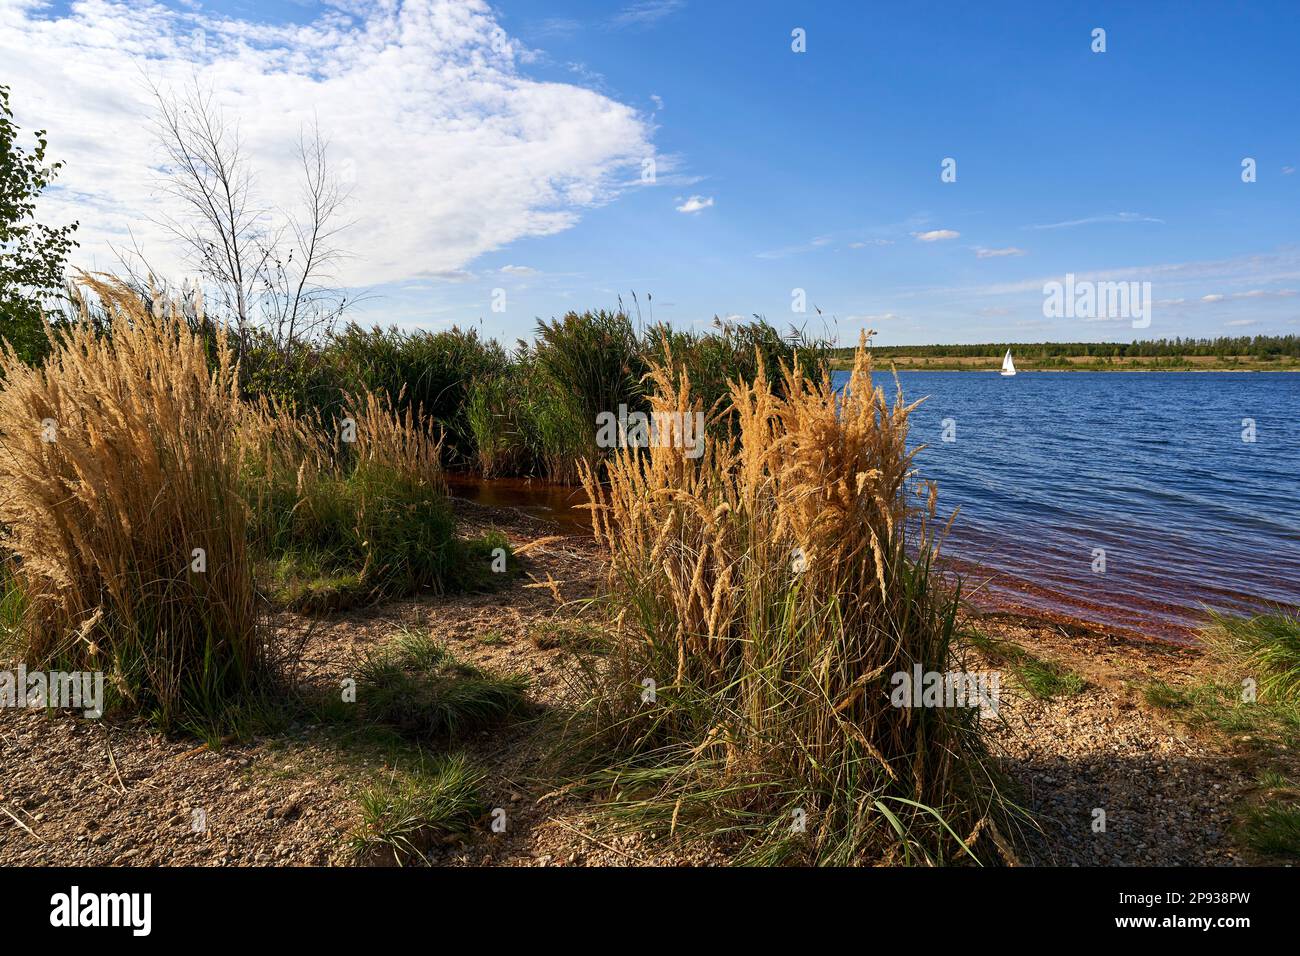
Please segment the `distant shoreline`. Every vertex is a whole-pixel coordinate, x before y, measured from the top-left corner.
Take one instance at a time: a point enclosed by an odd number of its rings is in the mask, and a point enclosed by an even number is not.
[[[1016,374],[1031,373],[1109,373],[1114,372],[1135,373],[1197,373],[1220,372],[1261,373],[1300,373],[1300,366],[1277,368],[1203,367],[1144,368],[1140,367],[1116,367],[1038,368],[1019,366]],[[875,367],[877,371],[885,370],[890,365],[896,366],[898,371],[914,371],[968,373],[997,373],[1001,370],[995,366],[989,368],[899,364],[891,360],[876,360]],[[844,363],[837,360],[830,363],[831,371],[851,371],[851,363]]]
[[[1272,362],[1207,362],[1166,365],[1146,364],[1140,361],[1117,361],[1096,365],[1091,357],[1080,357],[1077,362],[1067,365],[1036,366],[1030,359],[1016,358],[1017,372],[1226,372],[1300,372],[1300,364]],[[886,369],[893,365],[898,371],[1000,372],[1000,363],[997,359],[973,358],[964,360],[940,359],[925,360],[912,357],[878,356],[873,359],[876,369]],[[838,371],[851,369],[852,361],[836,357],[830,360],[831,370]]]
[[[991,342],[976,344],[875,344],[870,348],[876,368],[896,367],[901,370],[951,371],[1000,371],[1004,355],[1011,353],[1018,371],[1300,371],[1300,335],[1270,336],[1185,338],[1116,342]],[[851,368],[854,348],[839,347],[828,350],[832,368],[837,370]]]

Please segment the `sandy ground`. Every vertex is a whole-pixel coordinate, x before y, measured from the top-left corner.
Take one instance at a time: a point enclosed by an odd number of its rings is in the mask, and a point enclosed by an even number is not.
[[[144,724],[0,710],[0,865],[343,865],[351,861],[346,835],[357,822],[356,794],[390,770],[384,752],[349,746],[336,729],[310,724],[214,750],[162,735]],[[1039,819],[1042,832],[1030,833],[1022,862],[1053,865],[1247,863],[1231,838],[1232,813],[1252,787],[1249,762],[1165,719],[1142,703],[1141,683],[1153,678],[1176,682],[1197,677],[1206,666],[1196,652],[1022,617],[990,615],[981,619],[982,628],[1085,676],[1089,685],[1077,696],[1045,702],[1013,694],[1005,699],[989,738],[1023,805]],[[656,835],[616,836],[600,830],[582,799],[555,791],[547,778],[546,753],[573,693],[566,650],[536,647],[529,629],[560,614],[550,581],[566,601],[592,594],[602,567],[591,539],[568,535],[530,552],[527,576],[497,593],[454,598],[420,597],[315,620],[282,615],[275,623],[303,644],[302,681],[335,686],[361,654],[405,626],[427,626],[463,659],[531,677],[530,711],[523,719],[459,743],[489,771],[486,799],[506,811],[506,832],[481,834],[431,852],[431,863],[451,865],[676,865],[726,862],[715,850],[683,849]],[[551,528],[519,513],[461,504],[465,533],[499,527],[518,545],[553,533]],[[1094,832],[1095,810],[1106,811],[1106,832]]]

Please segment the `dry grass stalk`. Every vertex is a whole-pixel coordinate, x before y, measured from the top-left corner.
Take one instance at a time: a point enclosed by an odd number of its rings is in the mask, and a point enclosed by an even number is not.
[[[811,381],[798,370],[783,369],[781,388],[773,388],[761,363],[753,384],[733,383],[730,397],[739,437],[711,438],[703,456],[693,461],[669,440],[647,450],[619,449],[608,463],[606,482],[590,467],[583,474],[597,537],[608,553],[610,598],[628,623],[599,708],[632,751],[688,754],[670,769],[648,772],[647,779],[668,796],[676,825],[690,812],[752,836],[756,853],[794,846],[785,831],[792,808],[823,818],[803,848],[822,861],[860,862],[892,843],[895,818],[908,833],[935,820],[931,807],[953,814],[969,830],[987,809],[976,796],[968,809],[957,797],[987,792],[970,714],[890,706],[887,677],[920,663],[925,670],[948,671],[957,600],[932,577],[934,493],[914,505],[906,430],[912,406],[872,385],[865,341],[859,348],[847,389],[837,394],[828,375]],[[651,373],[654,412],[696,411],[687,376],[670,359]],[[626,689],[648,676],[658,682],[661,705],[647,709]],[[905,851],[936,860],[946,837],[899,839]]]
[[[112,278],[81,275],[84,314],[88,296],[97,297],[111,323],[111,336],[99,333],[88,320],[51,332],[52,353],[41,368],[26,367],[7,346],[0,358],[0,515],[27,610],[23,631],[25,657],[34,664],[109,672],[112,684],[126,700],[171,718],[188,702],[247,681],[259,670],[264,652],[256,636],[251,568],[245,545],[247,509],[239,493],[237,428],[240,418],[236,367],[223,331],[207,344],[186,326],[179,302],[147,312],[136,294]]]

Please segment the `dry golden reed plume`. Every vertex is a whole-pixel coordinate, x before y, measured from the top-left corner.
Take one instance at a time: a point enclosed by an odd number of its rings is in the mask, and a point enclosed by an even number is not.
[[[621,447],[607,464],[607,481],[591,466],[582,471],[596,535],[608,555],[610,601],[625,626],[614,662],[602,712],[632,750],[652,749],[669,768],[644,776],[671,805],[674,830],[692,814],[718,830],[747,834],[759,859],[805,855],[826,862],[865,862],[891,851],[935,861],[945,855],[948,826],[972,828],[989,809],[972,714],[890,706],[889,676],[921,664],[925,670],[948,671],[958,599],[933,576],[935,489],[917,499],[907,441],[910,405],[874,386],[864,338],[846,388],[837,394],[827,373],[814,380],[797,369],[782,369],[782,388],[774,389],[761,362],[753,383],[733,382],[729,401],[736,429],[712,427],[705,454],[692,461],[673,440],[642,450]],[[650,374],[652,409],[666,420],[699,408],[686,373],[668,359]],[[789,814],[797,810],[819,819],[799,840],[789,837]],[[655,708],[627,693],[647,677],[660,687]]]
[[[359,463],[378,463],[395,470],[409,480],[422,484],[441,494],[445,494],[446,487],[442,464],[442,435],[433,422],[421,409],[408,406],[405,411],[398,410],[385,398],[368,391],[346,396],[346,406],[352,410],[350,416],[355,428],[355,453]]]
[[[222,330],[209,345],[187,327],[178,301],[146,310],[139,296],[115,279],[81,274],[83,320],[51,331],[52,352],[41,368],[26,367],[6,345],[0,360],[0,522],[7,531],[5,546],[16,558],[11,571],[25,601],[24,652],[30,664],[105,671],[120,697],[169,719],[190,699],[243,683],[259,670],[264,651],[256,636],[252,576],[245,543],[246,506],[239,492],[237,433],[240,415],[236,364]],[[112,329],[106,335],[87,320],[90,296],[97,298]]]

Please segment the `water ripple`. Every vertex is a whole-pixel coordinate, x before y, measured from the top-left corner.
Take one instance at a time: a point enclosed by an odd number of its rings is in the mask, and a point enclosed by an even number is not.
[[[1248,612],[1270,603],[1300,606],[1300,373],[1022,373],[1012,379],[981,373],[899,372],[907,401],[930,396],[911,416],[912,444],[926,444],[914,460],[921,478],[938,480],[942,510],[962,507],[946,552],[972,569],[982,566],[988,594],[1004,601],[1147,631],[1184,632],[1203,618],[1206,607]],[[1096,548],[1106,550],[1105,573],[1093,571]],[[941,440],[947,419],[956,425],[956,441]],[[1254,422],[1255,441],[1243,441],[1244,418]],[[876,381],[892,396],[891,376],[878,374]]]

